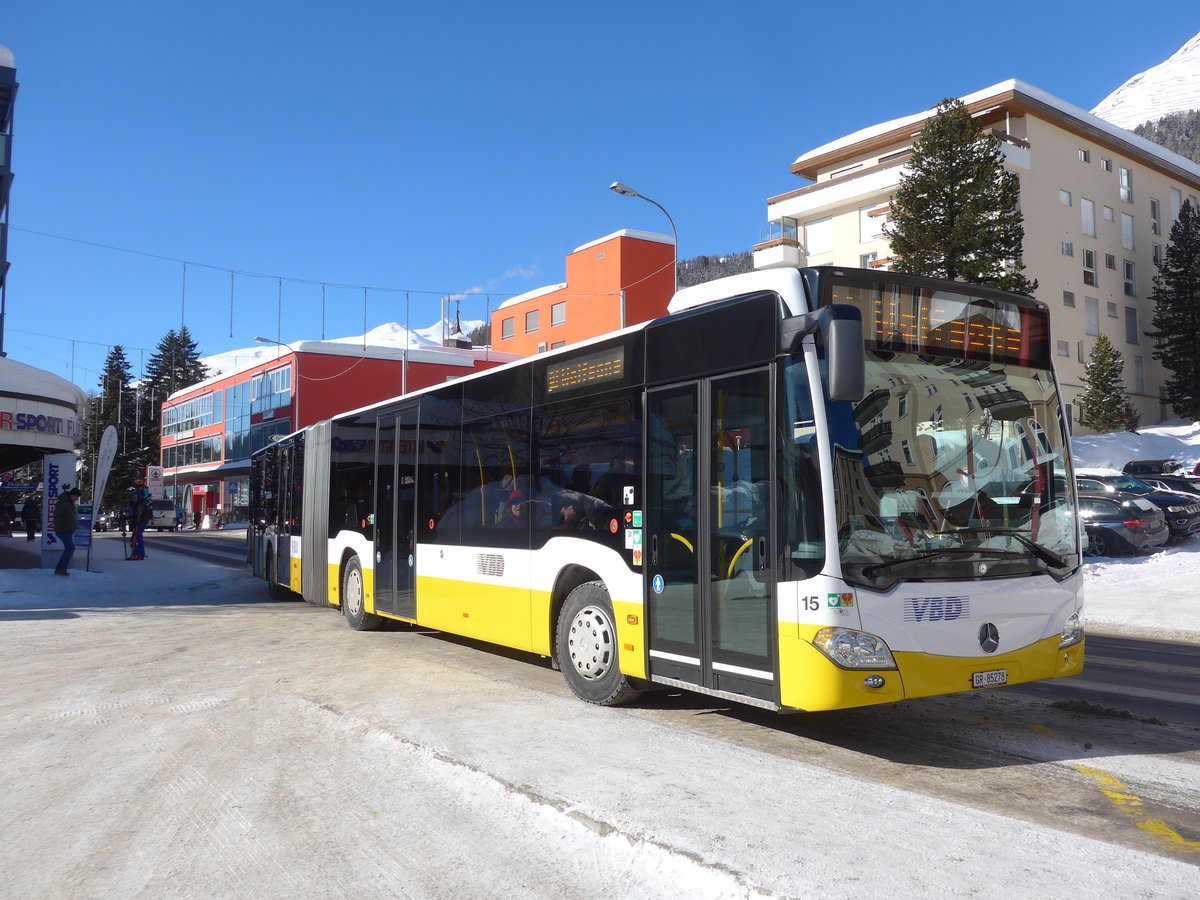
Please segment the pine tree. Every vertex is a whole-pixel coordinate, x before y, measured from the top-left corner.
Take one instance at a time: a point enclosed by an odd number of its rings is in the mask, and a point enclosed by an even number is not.
[[[911,159],[894,194],[891,222],[883,227],[895,259],[891,268],[896,271],[957,280],[1033,295],[1038,283],[1025,277],[1022,257],[1023,217],[1019,209],[1019,178],[1004,169],[1000,140],[994,134],[981,132],[961,101],[946,98],[913,144]]]
[[[100,391],[89,399],[88,426],[85,442],[83,485],[89,485],[94,477],[93,468],[102,435],[110,424],[117,429],[117,453],[114,459],[105,496],[91,501],[99,504],[99,509],[115,509],[122,505],[122,493],[135,478],[141,476],[152,458],[145,440],[145,413],[139,406],[141,402],[139,392],[131,384],[132,372],[123,347],[118,345],[110,349],[99,382]]]
[[[1171,230],[1169,242],[1153,282],[1152,300],[1155,304],[1152,328],[1147,334],[1155,340],[1154,355],[1172,374],[1163,386],[1163,396],[1178,415],[1193,419],[1200,419],[1200,210],[1185,201]]]
[[[1086,391],[1076,399],[1082,409],[1082,424],[1096,432],[1104,433],[1122,430],[1133,432],[1138,428],[1139,417],[1125,392],[1122,355],[1105,335],[1100,335],[1096,340],[1089,355],[1089,361],[1085,364],[1082,379]]]
[[[203,365],[196,341],[191,336],[184,325],[177,333],[173,328],[161,339],[146,364],[146,375],[142,385],[143,419],[146,423],[147,465],[160,459],[161,428],[161,405],[173,393],[198,383],[208,377],[207,368]]]

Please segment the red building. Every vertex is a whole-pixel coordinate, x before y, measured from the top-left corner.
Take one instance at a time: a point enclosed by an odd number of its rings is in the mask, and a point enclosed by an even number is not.
[[[287,434],[330,416],[516,359],[515,355],[482,349],[365,347],[339,342],[304,341],[277,347],[264,358],[174,393],[163,402],[161,419],[163,480],[166,497],[173,497],[189,521],[195,511],[214,516],[218,511],[230,522],[247,518],[249,455],[267,444],[273,435]]]

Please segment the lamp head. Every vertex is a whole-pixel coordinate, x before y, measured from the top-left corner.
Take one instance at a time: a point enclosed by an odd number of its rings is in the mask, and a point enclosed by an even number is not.
[[[620,182],[613,182],[608,189],[622,196],[632,197],[636,197],[640,196],[636,190]]]

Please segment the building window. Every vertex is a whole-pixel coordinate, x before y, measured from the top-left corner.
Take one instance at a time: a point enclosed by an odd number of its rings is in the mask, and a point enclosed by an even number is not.
[[[539,327],[539,316],[540,310],[535,309],[530,311],[525,314],[525,332],[530,333],[538,331]]]
[[[1069,357],[1070,354],[1069,349],[1069,344],[1067,341],[1059,340],[1056,343],[1056,352],[1059,357]]]
[[[1111,269],[1115,270],[1115,255],[1106,253],[1105,256],[1105,266],[1107,269]]]
[[[1067,256],[1073,256],[1073,242],[1064,241],[1061,245],[1061,249],[1062,255]]]
[[[1151,230],[1152,234],[1157,235],[1161,234],[1160,214],[1159,203],[1155,198],[1150,200]]]
[[[1063,302],[1065,307],[1074,308],[1076,305],[1074,293],[1070,291],[1063,291]]]
[[[805,224],[806,244],[806,253],[810,256],[833,251],[832,226],[832,217],[825,217]]]
[[[1110,159],[1106,158],[1101,158],[1100,162],[1100,166],[1103,171],[1108,172],[1112,172],[1112,163]]]
[[[908,394],[902,394],[898,397],[897,406],[897,418],[902,418],[907,416],[908,412]]]
[[[783,239],[799,243],[799,229],[798,220],[791,217],[780,217],[781,236]]]
[[[1082,231],[1085,236],[1096,237],[1096,226],[1094,212],[1094,202],[1085,198],[1080,198],[1081,224]]]
[[[901,442],[901,448],[905,462],[909,466],[913,466],[915,463],[911,448],[909,439],[903,439]]]
[[[565,324],[566,320],[566,304],[564,300],[563,302],[555,303],[551,305],[551,327],[558,326]]]
[[[567,342],[563,341],[559,341],[551,344],[550,347],[551,350],[557,349],[565,346]]]
[[[1127,167],[1121,166],[1119,170],[1120,198],[1121,202],[1133,203],[1132,180],[1132,175],[1131,170]]]
[[[1108,317],[1114,318],[1118,318],[1117,304],[1110,301],[1106,303],[1106,312]]]
[[[1078,148],[1078,158],[1080,162],[1086,163],[1090,163],[1090,150],[1083,148]]]
[[[1094,286],[1097,284],[1095,258],[1095,254],[1093,250],[1087,249],[1082,250],[1083,260],[1083,280],[1086,285]]]
[[[1122,245],[1124,249],[1131,250],[1135,249],[1134,244],[1134,220],[1133,216],[1126,214],[1122,214],[1121,219]]]
[[[1161,266],[1162,260],[1162,252],[1161,245],[1155,243],[1152,247],[1152,259],[1155,264]]]
[[[1091,336],[1098,336],[1100,332],[1099,329],[1099,303],[1098,298],[1089,297],[1085,297],[1085,334]]]
[[[870,253],[860,255],[860,268],[870,268],[870,264],[878,260],[878,252],[872,252]]]
[[[1134,356],[1134,391],[1138,394],[1143,394],[1146,392],[1145,381],[1144,358],[1140,356]]]
[[[1077,347],[1077,358],[1078,362],[1083,363],[1085,362],[1083,343],[1082,341],[1076,341]]]
[[[1059,194],[1060,204],[1067,206],[1072,206],[1072,200],[1071,193],[1072,192],[1060,189]]]
[[[1124,295],[1130,297],[1136,297],[1135,262],[1128,260],[1123,260],[1123,273]]]
[[[1182,204],[1182,193],[1180,189],[1176,188],[1170,188],[1171,217],[1172,221],[1177,221]]]
[[[1126,342],[1135,345],[1139,343],[1138,332],[1138,314],[1136,308],[1126,306],[1125,311]]]
[[[1115,222],[1115,216],[1113,208],[1105,205],[1102,209],[1102,215],[1105,222]]]
[[[970,393],[965,392],[961,394],[966,412],[970,413],[974,411],[975,407],[972,396]]]
[[[502,320],[502,339],[505,340],[510,339],[514,337],[514,318],[507,318]]]
[[[872,212],[886,208],[877,203],[859,208],[860,243],[870,242],[881,237],[885,216],[881,214],[872,215]]]

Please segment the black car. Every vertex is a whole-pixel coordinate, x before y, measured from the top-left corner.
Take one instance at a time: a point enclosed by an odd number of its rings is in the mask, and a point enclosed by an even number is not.
[[[1159,491],[1140,479],[1127,474],[1084,474],[1076,476],[1076,486],[1080,491],[1103,492],[1122,492],[1142,497],[1160,508],[1166,517],[1172,539],[1177,540],[1184,538],[1200,529],[1200,497],[1171,491]]]
[[[1200,479],[1189,476],[1177,475],[1147,475],[1139,478],[1146,483],[1157,490],[1163,491],[1184,493],[1200,497]]]
[[[1136,460],[1127,462],[1122,470],[1126,474],[1138,476],[1153,475],[1163,475],[1186,474],[1186,469],[1180,461],[1173,459],[1150,459],[1146,460]]]
[[[1140,496],[1118,492],[1090,491],[1080,489],[1078,496],[1078,502],[1087,540],[1083,553],[1090,556],[1109,556],[1142,552],[1162,546],[1168,541],[1170,534],[1163,512],[1151,502]]]

